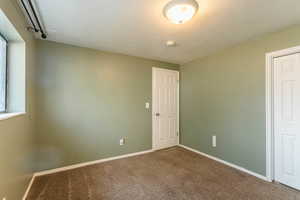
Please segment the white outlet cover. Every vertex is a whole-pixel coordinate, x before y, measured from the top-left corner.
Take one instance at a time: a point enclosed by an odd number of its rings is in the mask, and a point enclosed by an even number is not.
[[[216,147],[217,143],[216,145],[216,136],[212,136],[212,146],[215,147]]]

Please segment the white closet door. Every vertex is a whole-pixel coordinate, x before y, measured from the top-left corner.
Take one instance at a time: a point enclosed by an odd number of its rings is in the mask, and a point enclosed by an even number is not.
[[[275,58],[274,63],[274,120],[275,124],[274,129],[274,140],[275,180],[279,182],[300,190],[300,54],[294,54],[282,57]]]
[[[179,141],[178,130],[178,97],[179,71],[168,70],[159,68],[153,68],[153,108],[152,112],[153,116],[153,145],[154,149],[158,149],[165,148],[173,146],[178,145]]]

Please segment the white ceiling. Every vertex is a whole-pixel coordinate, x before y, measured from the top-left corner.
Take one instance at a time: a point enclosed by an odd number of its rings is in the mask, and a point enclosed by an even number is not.
[[[268,32],[272,32],[294,24],[300,23],[300,0],[198,0],[199,6],[199,12],[193,19],[185,24],[178,25],[172,24],[164,18],[162,11],[164,6],[169,0],[49,0],[35,0],[45,26],[49,36],[48,40],[113,52],[182,64],[197,58],[205,56],[211,53],[248,39]],[[178,47],[166,47],[164,43],[168,40],[176,40]]]

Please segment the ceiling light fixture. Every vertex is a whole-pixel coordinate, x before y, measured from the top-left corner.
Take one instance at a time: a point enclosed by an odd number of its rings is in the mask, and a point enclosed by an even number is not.
[[[197,11],[199,6],[196,0],[171,0],[164,8],[164,16],[170,21],[175,24],[182,24],[189,20],[195,15]]]
[[[175,41],[171,40],[169,40],[166,42],[166,46],[169,47],[175,47],[177,45]]]

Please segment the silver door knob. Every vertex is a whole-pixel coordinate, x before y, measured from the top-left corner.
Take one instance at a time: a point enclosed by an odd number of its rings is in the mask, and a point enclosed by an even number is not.
[[[160,113],[157,113],[154,115],[159,116],[160,116]]]

